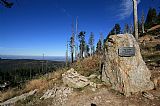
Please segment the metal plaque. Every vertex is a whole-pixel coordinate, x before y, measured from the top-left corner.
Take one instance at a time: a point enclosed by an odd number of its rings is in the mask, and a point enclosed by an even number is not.
[[[120,47],[118,50],[118,52],[119,56],[124,57],[128,57],[135,56],[135,47]]]

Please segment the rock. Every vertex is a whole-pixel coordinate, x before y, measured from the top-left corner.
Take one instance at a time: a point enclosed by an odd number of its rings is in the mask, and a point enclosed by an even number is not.
[[[101,75],[100,75],[96,77],[99,79],[101,79]]]
[[[53,89],[49,90],[48,89],[40,99],[45,99],[59,97],[57,98],[62,97],[66,97],[73,92],[73,89],[68,87],[54,87]]]
[[[96,88],[100,88],[105,84],[96,84]]]
[[[51,89],[46,91],[42,97],[39,99],[45,99],[52,98],[52,106],[65,106],[65,105],[68,100],[69,95],[72,94],[73,90],[73,88],[65,87],[62,86],[58,87],[56,86]]]
[[[86,78],[91,79],[97,78],[97,75],[96,74],[92,74],[88,77]]]
[[[88,84],[92,87],[96,88],[97,86],[97,84],[93,82],[91,82]]]
[[[6,101],[2,103],[0,103],[0,106],[10,106],[10,105],[15,103],[20,100],[23,100],[30,96],[35,94],[38,90],[39,89],[34,89],[36,90],[31,91],[28,93],[23,94],[19,96],[17,96]]]
[[[72,67],[71,69],[66,72],[67,73],[62,74],[62,79],[64,84],[70,86],[68,87],[77,88],[82,88],[88,85],[89,85],[90,81],[84,76],[81,75],[76,72],[78,71],[75,71]]]
[[[133,93],[140,92],[153,89],[154,87],[154,85],[152,81],[150,80],[151,74],[142,58],[139,46],[132,34],[119,34],[117,35],[113,35],[109,36],[108,40],[106,43],[106,47],[103,65],[102,70],[102,81],[105,81],[106,83],[110,83],[113,89],[118,91],[122,93],[124,93],[124,95],[128,96]],[[134,56],[119,56],[119,51],[117,50],[122,47],[133,47],[135,50],[135,55],[131,54]]]
[[[160,84],[160,76],[158,77],[157,77],[153,79],[154,86],[155,90]]]
[[[96,90],[95,88],[91,88],[91,89],[94,93]]]
[[[152,94],[148,92],[142,92],[142,96],[148,99],[149,99],[153,100],[154,98]]]

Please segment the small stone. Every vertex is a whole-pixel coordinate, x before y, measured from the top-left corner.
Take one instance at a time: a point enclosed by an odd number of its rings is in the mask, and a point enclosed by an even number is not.
[[[97,100],[97,97],[94,97],[94,100]]]
[[[97,77],[97,75],[96,74],[92,74],[87,78],[89,79],[93,79]]]
[[[104,102],[109,103],[112,101],[107,100]]]
[[[101,99],[101,96],[98,96],[99,99]]]
[[[91,88],[91,89],[94,93],[96,90],[95,88]]]
[[[147,92],[142,92],[142,96],[149,99],[153,100],[154,98],[154,97],[151,93]]]
[[[97,89],[98,88],[100,88],[104,85],[102,84],[96,84]]]
[[[96,78],[101,79],[101,75],[100,75]]]
[[[93,82],[89,82],[91,83],[89,85],[95,88],[97,87],[97,84]]]

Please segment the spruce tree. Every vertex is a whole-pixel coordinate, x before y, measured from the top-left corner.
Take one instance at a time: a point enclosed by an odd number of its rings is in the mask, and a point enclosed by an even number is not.
[[[121,28],[119,24],[115,24],[114,30],[115,28],[115,34],[120,34],[121,30]]]
[[[155,23],[156,25],[157,16],[156,9],[152,8],[151,7],[148,11],[148,12],[145,23],[146,28],[148,29],[154,25]]]
[[[81,31],[78,36],[80,44],[79,49],[80,47],[80,58],[83,58],[83,54],[85,49],[85,32],[83,31]]]
[[[99,40],[97,44],[96,51],[97,54],[101,54],[102,50],[102,43],[100,39]]]

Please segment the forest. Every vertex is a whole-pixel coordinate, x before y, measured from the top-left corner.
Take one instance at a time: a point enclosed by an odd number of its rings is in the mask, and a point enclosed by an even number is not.
[[[5,81],[6,82],[11,86],[16,86],[17,84],[25,82],[27,80],[35,78],[41,75],[43,75],[47,73],[55,71],[56,69],[64,67],[64,62],[58,61],[39,60],[23,59],[0,59],[0,81],[2,82],[0,82],[2,85]]]

